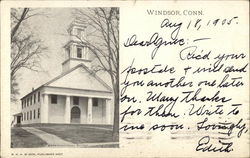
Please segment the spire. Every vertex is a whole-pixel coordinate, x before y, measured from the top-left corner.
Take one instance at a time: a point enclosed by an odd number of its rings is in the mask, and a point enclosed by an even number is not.
[[[86,28],[87,28],[85,23],[78,18],[75,18],[70,24],[67,31],[69,32],[67,33],[71,36],[71,40],[82,41],[86,40],[85,34]]]
[[[77,65],[79,64],[83,64],[88,67],[90,66],[91,61],[89,58],[88,48],[84,46],[84,44],[86,40],[86,34],[85,34],[87,26],[80,20],[76,18],[70,24],[67,30],[68,33],[70,37],[68,42],[67,43],[64,47],[65,51],[65,60],[62,64],[62,66],[63,72],[64,72],[71,69]]]

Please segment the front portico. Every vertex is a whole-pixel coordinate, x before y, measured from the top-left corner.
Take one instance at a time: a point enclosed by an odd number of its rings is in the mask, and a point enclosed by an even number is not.
[[[42,95],[41,110],[41,123],[69,123],[78,124],[76,123],[85,124],[111,124],[111,113],[112,113],[110,105],[112,97],[112,93],[107,93],[95,91],[91,92],[92,91],[84,92],[87,94],[82,94],[85,90],[70,89],[54,87],[45,87]],[[92,96],[91,93],[95,93]],[[80,92],[77,91],[82,91]]]

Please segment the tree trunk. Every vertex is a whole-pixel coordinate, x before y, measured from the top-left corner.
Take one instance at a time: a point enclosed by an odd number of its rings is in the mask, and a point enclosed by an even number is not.
[[[24,9],[21,16],[19,20],[13,29],[12,28],[11,35],[11,42],[12,42],[15,35],[21,24],[24,20],[26,16],[29,11],[29,8],[24,8]]]
[[[113,130],[113,141],[119,141],[119,121],[120,123],[119,119],[119,115],[120,117],[119,112],[119,93],[117,92],[119,92],[117,89],[115,93],[114,91],[114,99],[115,97],[114,102],[114,115]]]

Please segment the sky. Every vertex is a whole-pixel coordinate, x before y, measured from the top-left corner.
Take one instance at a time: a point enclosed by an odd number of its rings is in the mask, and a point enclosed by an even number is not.
[[[20,74],[18,79],[20,96],[18,96],[18,100],[28,93],[31,92],[32,88],[37,88],[60,74],[62,70],[61,64],[65,59],[63,47],[66,43],[68,38],[67,31],[68,25],[72,22],[73,18],[72,14],[72,9],[66,8],[48,8],[44,9],[38,9],[42,12],[45,12],[48,17],[42,16],[34,16],[29,19],[28,24],[30,28],[34,33],[38,37],[42,40],[44,44],[49,49],[45,53],[46,56],[43,57],[41,63],[42,67],[45,72],[35,72],[27,69],[23,69],[18,73]],[[21,111],[21,105],[20,101],[11,107],[11,113],[13,114]]]

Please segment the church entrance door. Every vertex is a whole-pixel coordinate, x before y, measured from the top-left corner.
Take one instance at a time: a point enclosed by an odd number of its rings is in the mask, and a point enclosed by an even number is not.
[[[74,106],[71,110],[71,123],[80,123],[80,115],[81,111],[80,113],[80,108],[75,106],[75,108]]]

